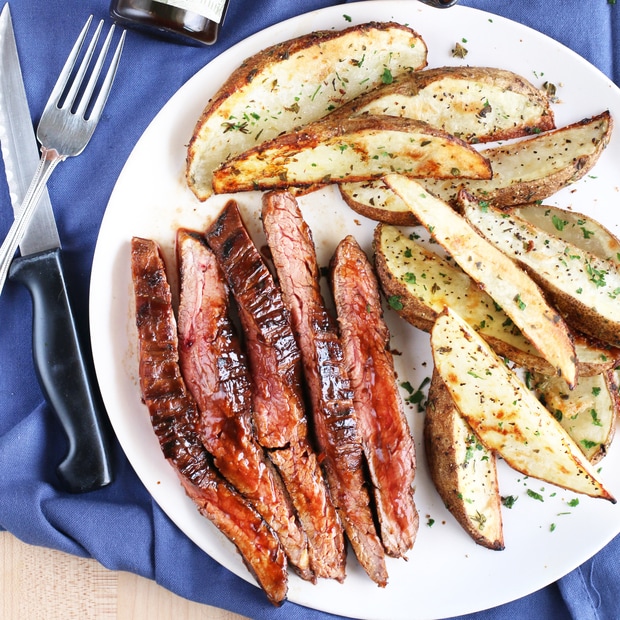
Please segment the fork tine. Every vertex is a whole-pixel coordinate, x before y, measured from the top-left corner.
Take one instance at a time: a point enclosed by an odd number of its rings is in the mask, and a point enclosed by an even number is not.
[[[60,98],[65,89],[85,38],[87,32],[92,20],[92,14],[88,19],[73,47],[69,55],[53,89],[48,101],[57,105]]]
[[[99,119],[101,115],[109,94],[116,74],[125,40],[126,31],[123,31],[120,38],[100,91],[91,111],[90,119],[96,123]],[[110,32],[109,38],[112,33]]]
[[[101,20],[91,40],[85,53],[79,68],[72,82],[71,87],[66,97],[63,107],[71,109],[76,99],[79,89],[81,88],[82,82],[90,64],[95,48],[103,26],[103,20]]]
[[[111,42],[114,30],[114,25],[112,25],[102,47],[96,62],[95,66],[92,71],[88,83],[81,96],[81,99],[75,113],[79,116],[85,116],[85,113],[94,91]]]

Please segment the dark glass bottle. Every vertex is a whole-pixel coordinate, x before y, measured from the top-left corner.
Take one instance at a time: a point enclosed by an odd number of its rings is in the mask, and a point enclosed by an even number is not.
[[[208,45],[216,42],[225,15],[229,0],[112,0],[110,13],[114,20],[129,27],[137,27],[156,31],[167,36],[178,37]]]

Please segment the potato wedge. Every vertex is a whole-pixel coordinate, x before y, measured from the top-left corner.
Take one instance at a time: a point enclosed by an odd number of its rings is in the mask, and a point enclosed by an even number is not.
[[[596,471],[565,430],[516,375],[504,363],[475,331],[453,311],[447,309],[437,320],[431,332],[431,347],[435,366],[461,414],[486,448],[497,452],[509,466],[522,473],[573,491],[615,502],[614,498],[605,488]]]
[[[522,266],[545,291],[548,297],[560,311],[568,323],[580,331],[615,346],[620,346],[620,269],[615,262],[607,261],[554,235],[549,234],[515,215],[479,203],[463,193],[460,199],[465,217],[470,224],[493,245]]]
[[[504,550],[504,544],[500,496],[497,477],[496,456],[481,444],[469,425],[462,417],[438,373],[434,371],[430,385],[424,425],[424,435],[425,451],[431,477],[437,491],[448,510],[476,543],[494,550]]]
[[[491,184],[463,181],[462,187],[498,207],[527,203],[543,200],[568,185],[580,179],[590,171],[609,142],[614,124],[608,110],[594,117],[518,142],[483,150],[484,155],[490,160],[493,171],[493,180]],[[432,182],[428,184],[428,191],[445,196],[447,191],[452,201],[456,197],[456,188]]]
[[[358,95],[379,85],[387,78],[391,79],[427,66],[427,48],[423,39],[410,28],[400,24],[371,22],[336,31],[314,32],[270,47],[245,60],[228,78],[208,103],[197,123],[187,150],[186,177],[188,186],[200,200],[206,200],[212,193],[211,179],[212,171],[227,159],[293,128],[316,120]]]
[[[610,371],[593,376],[580,377],[574,389],[569,391],[564,384],[556,378],[537,374],[532,375],[532,386],[540,401],[562,425],[591,463],[596,463],[605,456],[614,436],[619,406],[618,389],[615,372]]]
[[[543,200],[568,185],[577,181],[590,171],[597,161],[610,139],[613,127],[611,115],[606,111],[596,117],[524,140],[481,150],[490,162],[494,178],[490,181],[460,179],[452,181],[425,179],[421,182],[432,194],[446,202],[453,204],[460,189],[465,188],[474,195],[497,207],[504,207]],[[375,220],[400,225],[415,225],[416,220],[399,197],[395,197],[386,192],[381,180],[358,184],[343,184],[340,188],[345,202],[358,213]]]
[[[369,219],[398,226],[413,226],[419,223],[414,215],[399,196],[390,190],[381,179],[362,182],[347,182],[337,184],[343,200],[352,210]],[[424,180],[420,181],[424,184]]]
[[[370,180],[391,172],[399,172],[410,176],[442,178],[464,177],[491,178],[491,170],[487,160],[465,142],[418,120],[384,116],[363,116],[355,118],[338,119],[329,117],[263,143],[230,159],[213,172],[213,187],[215,194],[257,190],[285,189],[291,186],[305,187],[332,182]]]
[[[401,175],[392,174],[385,177],[387,185],[402,198],[410,209],[439,243],[465,272],[487,292],[542,355],[571,386],[576,382],[576,359],[574,347],[568,328],[556,310],[549,305],[538,287],[526,272],[517,266],[515,262],[475,231],[471,224],[446,203],[434,197],[417,182]]]
[[[384,84],[356,98],[338,109],[337,114],[356,116],[364,114],[399,116],[423,120],[470,143],[479,143],[511,139],[555,129],[554,115],[547,95],[520,76],[507,70],[487,67],[445,66],[407,74],[389,84]]]
[[[553,206],[535,203],[508,208],[507,211],[516,215],[549,234],[554,235],[605,260],[611,261],[620,267],[620,240],[599,222],[587,215]],[[583,376],[597,374],[620,364],[620,349],[602,343],[597,339],[574,333],[575,346],[579,360],[579,375]],[[605,368],[606,360],[613,360],[613,365]],[[588,370],[585,366],[591,367],[592,371]]]
[[[620,240],[600,223],[587,215],[557,207],[536,203],[508,208],[508,212],[517,216],[549,234],[554,235],[605,260],[609,260],[620,267]]]
[[[507,358],[522,368],[548,375],[555,375],[555,370],[549,363],[521,333],[506,314],[462,269],[421,245],[415,238],[415,234],[409,235],[402,230],[385,224],[377,224],[373,239],[374,261],[383,292],[391,307],[410,323],[424,331],[430,331],[437,317],[446,306],[452,308],[487,341],[497,354]],[[577,335],[574,339],[578,365],[578,376],[587,376],[611,370],[616,364],[619,353],[593,343]]]

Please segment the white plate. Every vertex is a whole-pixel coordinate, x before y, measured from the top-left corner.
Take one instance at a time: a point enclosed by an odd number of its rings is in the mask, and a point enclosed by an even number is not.
[[[198,512],[182,490],[171,467],[164,461],[139,394],[130,272],[129,244],[132,234],[159,240],[171,260],[175,227],[205,227],[224,202],[220,196],[200,205],[183,184],[184,146],[207,99],[242,60],[272,43],[318,29],[339,28],[371,20],[395,20],[412,26],[428,41],[430,67],[447,64],[493,65],[516,71],[540,87],[547,80],[557,85],[560,102],[554,106],[558,126],[607,110],[620,119],[620,91],[603,75],[571,51],[539,33],[502,18],[461,6],[442,12],[411,1],[373,1],[337,6],[297,17],[252,36],[219,56],[184,85],[161,111],[139,141],[120,175],[103,221],[94,259],[90,301],[92,342],[98,378],[110,419],[122,446],[141,480],[171,519],[209,555],[242,578],[252,580],[231,544]],[[518,475],[504,467],[500,472],[501,494],[519,497],[513,509],[504,511],[506,549],[500,553],[476,546],[444,508],[430,481],[421,444],[423,414],[412,408],[408,412],[418,451],[416,500],[422,525],[409,561],[389,560],[390,584],[384,589],[376,588],[350,556],[345,584],[322,581],[314,586],[291,575],[288,599],[306,606],[351,617],[388,620],[446,617],[480,610],[522,597],[556,580],[592,556],[620,531],[620,506],[580,496],[576,508],[568,504],[576,495]],[[617,132],[592,173],[550,202],[594,215],[615,233],[619,233],[617,163],[620,159],[620,136]],[[339,239],[351,231],[368,250],[373,223],[350,212],[334,191],[327,190],[306,196],[301,207],[315,235],[320,263],[325,265]],[[388,312],[394,348],[403,352],[397,358],[398,376],[417,387],[431,372],[428,337]],[[620,498],[620,439],[602,463],[602,476],[610,491]],[[262,238],[256,214],[258,194],[238,195],[238,202],[260,244]],[[469,52],[465,60],[453,58],[450,50],[460,41]],[[527,495],[528,488],[542,495],[544,502]]]

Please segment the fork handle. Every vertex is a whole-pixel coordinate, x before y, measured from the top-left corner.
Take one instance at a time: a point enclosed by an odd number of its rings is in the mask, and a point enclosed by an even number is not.
[[[44,188],[55,167],[66,158],[55,151],[42,148],[42,155],[37,169],[25,196],[20,210],[9,230],[5,239],[0,247],[0,293],[1,293],[7,277],[11,263],[18,247],[23,238],[41,197]]]
[[[80,342],[66,287],[60,249],[58,248],[14,259],[10,271],[10,278],[23,283],[31,293],[33,304],[33,351],[35,366],[44,395],[59,419],[68,438],[69,447],[67,455],[58,467],[58,474],[66,489],[75,493],[95,490],[109,484],[112,478],[109,456],[109,431],[105,425],[105,414],[99,395],[90,379],[90,374]]]

